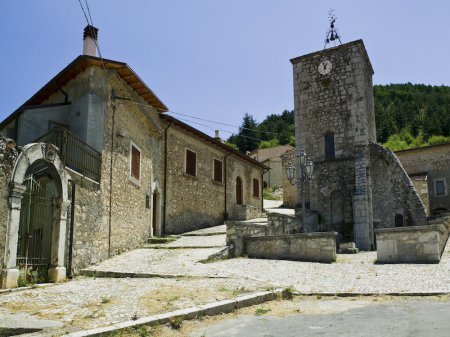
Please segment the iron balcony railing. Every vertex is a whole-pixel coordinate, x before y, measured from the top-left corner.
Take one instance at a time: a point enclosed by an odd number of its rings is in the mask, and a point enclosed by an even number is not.
[[[66,129],[58,128],[50,131],[35,141],[38,142],[50,143],[58,147],[60,158],[64,165],[77,172],[96,181],[100,182],[101,162],[101,153],[100,153]]]

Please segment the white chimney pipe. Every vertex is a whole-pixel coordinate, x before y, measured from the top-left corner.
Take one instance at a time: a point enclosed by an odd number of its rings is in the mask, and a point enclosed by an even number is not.
[[[97,47],[96,43],[98,36],[98,29],[93,26],[89,25],[88,25],[84,28],[83,41],[83,55],[93,56],[96,57],[96,53]]]
[[[215,137],[216,139],[220,139],[219,130],[215,130]]]

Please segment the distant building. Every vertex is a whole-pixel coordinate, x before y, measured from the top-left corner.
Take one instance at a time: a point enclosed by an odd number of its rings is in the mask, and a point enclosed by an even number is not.
[[[282,155],[289,151],[293,149],[293,147],[289,145],[280,145],[282,146],[271,147],[273,148],[258,149],[251,152],[248,155],[252,158],[260,162],[271,169],[264,173],[263,180],[264,188],[278,186],[283,186],[282,177],[283,173],[282,162]]]
[[[437,215],[441,212],[450,210],[450,196],[449,192],[450,172],[450,143],[436,145],[399,151],[395,152],[405,170],[411,178],[415,187],[426,207],[428,215]]]

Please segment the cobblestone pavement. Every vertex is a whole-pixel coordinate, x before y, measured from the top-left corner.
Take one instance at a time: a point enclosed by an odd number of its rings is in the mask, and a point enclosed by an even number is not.
[[[0,294],[0,327],[14,324],[14,320],[25,315],[31,320],[51,320],[65,324],[63,328],[53,328],[51,334],[103,326],[112,323],[152,314],[165,312],[222,299],[234,297],[239,293],[266,289],[270,287],[282,287],[293,286],[298,292],[331,293],[349,292],[360,293],[450,292],[450,242],[446,248],[441,263],[424,265],[406,264],[387,265],[375,264],[376,252],[365,252],[353,255],[338,254],[337,263],[327,264],[288,261],[264,260],[242,258],[198,263],[220,250],[225,240],[225,234],[218,235],[183,236],[177,245],[191,246],[220,245],[215,248],[179,249],[139,249],[122,254],[89,269],[130,273],[140,273],[193,276],[197,278],[93,278],[79,277],[69,282],[54,286]]]

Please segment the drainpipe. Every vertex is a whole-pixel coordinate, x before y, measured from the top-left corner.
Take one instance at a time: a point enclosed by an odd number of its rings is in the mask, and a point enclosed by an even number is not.
[[[69,255],[68,258],[68,263],[67,267],[68,271],[68,277],[72,279],[72,271],[73,251],[74,229],[75,206],[75,195],[76,193],[75,188],[75,184],[74,180],[70,180],[69,182],[71,186],[71,213],[69,231],[69,236],[68,251]]]
[[[227,208],[227,157],[232,153],[228,153],[224,158],[224,222],[228,219]]]
[[[165,128],[164,133],[165,137],[164,152],[164,194],[163,215],[163,219],[161,231],[161,232],[162,237],[165,233],[166,222],[166,218],[167,190],[167,159],[168,139],[168,130],[172,125],[174,123],[171,123]]]
[[[111,141],[110,167],[109,178],[109,206],[108,223],[109,221],[108,228],[108,258],[112,257],[111,256],[111,245],[112,223],[112,198],[113,176],[113,166],[114,144],[114,140],[115,118],[115,113],[116,109],[114,105],[112,105],[113,114],[112,115]]]
[[[266,170],[263,170],[261,173],[261,212],[265,211],[264,210],[264,204],[263,193],[264,185],[263,176],[265,173],[270,171],[270,169]]]

